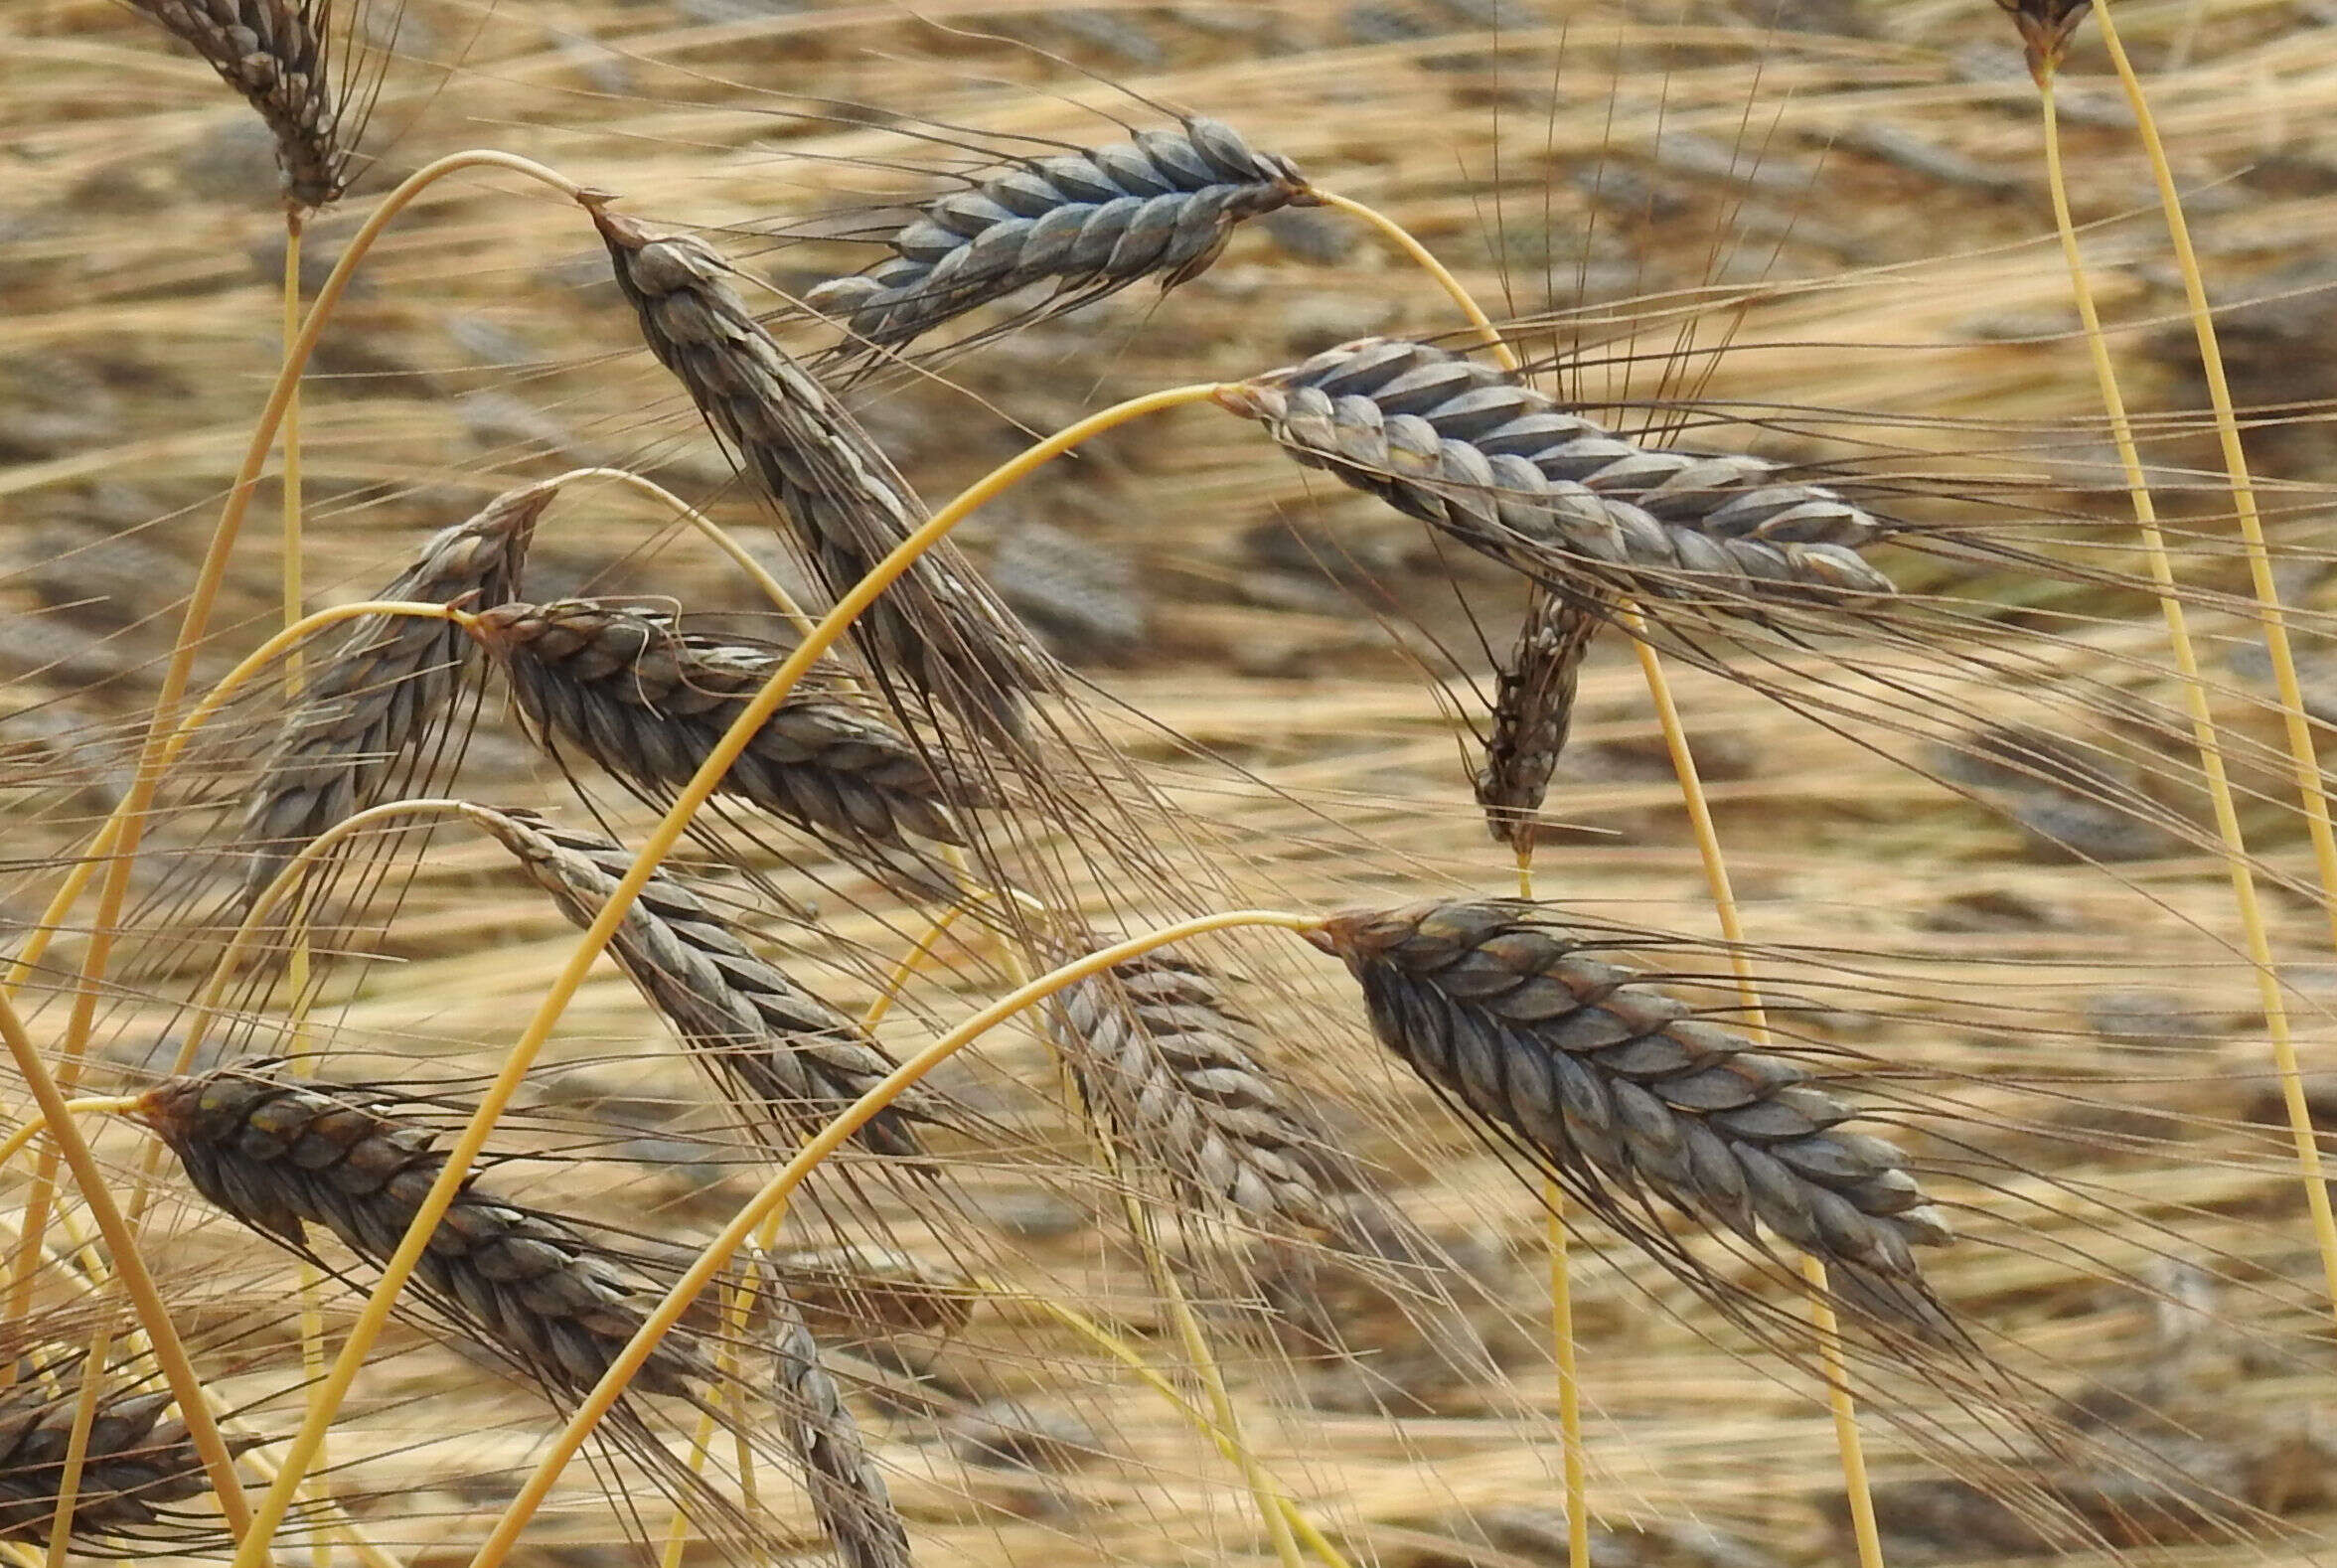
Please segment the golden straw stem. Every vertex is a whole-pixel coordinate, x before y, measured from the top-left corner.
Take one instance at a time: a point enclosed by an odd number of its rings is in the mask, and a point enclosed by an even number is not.
[[[670,508],[684,525],[697,532],[740,568],[799,633],[808,635],[816,623],[783,584],[729,533],[673,492],[642,475],[621,468],[598,466],[568,470],[545,483],[555,487],[580,479],[604,479],[622,483]]]
[[[51,1524],[45,1568],[63,1568],[73,1536],[72,1521],[85,1468],[89,1440],[98,1404],[106,1386],[106,1369],[114,1335],[111,1324],[101,1324],[91,1337],[80,1370],[80,1381]]]
[[[2223,753],[2165,542],[2077,237],[2067,194],[2052,77],[2046,72],[2039,76],[2044,155],[2058,229],[2090,354],[2153,583],[2157,591],[2218,832],[2224,847],[2246,950],[2254,972],[2323,1274],[2325,1293],[2337,1313],[2337,1221],[2323,1176],[2321,1156],[2275,962]]]
[[[780,1209],[807,1176],[909,1086],[993,1027],[1069,985],[1170,943],[1211,932],[1242,927],[1276,927],[1309,934],[1322,928],[1321,918],[1274,910],[1241,910],[1196,917],[1113,944],[1044,975],[985,1008],[913,1055],[821,1130],[733,1217],[669,1290],[559,1433],[472,1559],[470,1568],[497,1568],[595,1426],[610,1410],[663,1337],[769,1215]]]
[[[180,1409],[190,1440],[200,1457],[232,1530],[245,1534],[252,1517],[229,1453],[205,1401],[205,1388],[188,1358],[168,1311],[89,1147],[73,1122],[68,1101],[10,1002],[0,998],[0,1035],[40,1109],[53,1144],[71,1172],[112,1256],[118,1279],[152,1344],[154,1356]],[[250,1568],[268,1560],[264,1542],[252,1558]]]
[[[46,1127],[45,1119],[36,1115],[21,1125],[0,1144],[0,1166],[4,1166],[18,1155]],[[68,1111],[77,1113],[125,1111],[138,1103],[139,1096],[82,1097],[67,1102]]]
[[[1828,1401],[1834,1426],[1861,1568],[1882,1568],[1881,1538],[1835,1312],[1831,1302],[1823,1264],[1813,1256],[1803,1255],[1799,1266],[1806,1285],[1811,1317],[1826,1377]]]
[[[1450,269],[1420,240],[1390,217],[1358,201],[1337,194],[1311,188],[1311,194],[1318,202],[1363,222],[1386,237],[1440,284],[1466,318],[1478,330],[1495,362],[1504,371],[1516,375],[1521,365],[1485,312]]]
[[[1549,1256],[1549,1282],[1552,1300],[1552,1328],[1558,1383],[1564,1500],[1567,1528],[1568,1568],[1590,1568],[1589,1514],[1587,1504],[1587,1454],[1582,1433],[1578,1360],[1572,1309],[1568,1227],[1563,1190],[1555,1180],[1547,1180],[1544,1189]]]

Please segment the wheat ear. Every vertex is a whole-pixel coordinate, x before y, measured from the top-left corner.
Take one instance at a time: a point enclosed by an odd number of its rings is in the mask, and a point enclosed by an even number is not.
[[[334,203],[344,191],[355,149],[343,141],[340,107],[331,75],[328,39],[319,24],[330,7],[310,0],[127,0],[135,8],[200,55],[258,114],[271,135],[288,206],[314,210]]]
[[[164,1418],[172,1398],[167,1392],[120,1392],[99,1396],[85,1428],[67,1534],[78,1545],[136,1542],[163,1519],[166,1505],[198,1496],[209,1490],[202,1463],[182,1420]],[[66,1484],[78,1400],[55,1398],[40,1383],[26,1382],[0,1395],[0,1538],[48,1542],[56,1535],[56,1518]],[[240,1452],[258,1444],[254,1438],[232,1439],[230,1451]]]
[[[1603,619],[1598,611],[1584,607],[1575,596],[1536,588],[1507,666],[1496,673],[1496,692],[1483,762],[1473,783],[1493,840],[1510,845],[1523,862],[1530,860],[1536,820],[1570,731],[1582,661]]]

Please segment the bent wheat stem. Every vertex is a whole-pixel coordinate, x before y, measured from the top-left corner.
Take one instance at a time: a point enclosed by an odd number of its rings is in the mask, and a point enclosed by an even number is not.
[[[2060,238],[2090,355],[2153,584],[2156,588],[2218,833],[2223,845],[2246,952],[2253,969],[2332,1312],[2337,1314],[2337,1213],[2333,1213],[2311,1111],[2305,1093],[2285,1000],[2198,657],[2176,589],[2172,565],[2078,241],[2068,200],[2052,77],[2044,72],[2039,78],[2044,154]]]
[[[1393,219],[1356,200],[1311,187],[1310,194],[1320,203],[1358,219],[1386,237],[1441,285],[1461,312],[1480,333],[1489,353],[1502,370],[1514,374],[1520,370],[1519,361],[1481,306],[1445,264],[1426,245]]]
[[[808,1175],[911,1085],[990,1029],[1078,981],[1168,944],[1211,932],[1246,927],[1275,927],[1307,934],[1322,929],[1322,918],[1276,910],[1240,910],[1195,917],[1103,948],[1038,978],[988,1006],[916,1053],[823,1128],[742,1207],[674,1284],[551,1444],[471,1560],[470,1568],[500,1568],[516,1541],[593,1429],[614,1405],[662,1339],[735,1254],[770,1216],[780,1211]],[[258,1561],[247,1540],[245,1554]]]
[[[670,508],[683,524],[699,534],[733,562],[800,634],[808,635],[816,623],[795,598],[757,558],[716,523],[668,489],[644,476],[622,468],[595,466],[569,470],[545,483],[555,488],[574,480],[593,478],[617,481]]]
[[[52,1143],[71,1172],[113,1258],[117,1275],[151,1346],[232,1530],[246,1533],[252,1517],[231,1455],[211,1414],[203,1386],[122,1213],[114,1201],[102,1169],[72,1119],[70,1104],[11,1003],[0,998],[0,1035],[39,1107]],[[269,1560],[264,1541],[251,1559],[252,1568]]]
[[[46,1127],[45,1119],[36,1116],[23,1123],[0,1144],[0,1166],[4,1166],[18,1155]],[[67,1110],[75,1113],[113,1112],[127,1109],[137,1103],[138,1096],[80,1097],[67,1102]]]

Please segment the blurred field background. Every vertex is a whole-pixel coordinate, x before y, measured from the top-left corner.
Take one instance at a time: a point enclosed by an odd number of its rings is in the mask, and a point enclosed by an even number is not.
[[[380,81],[356,193],[307,236],[317,277],[372,196],[442,152],[489,144],[546,162],[657,223],[698,230],[782,297],[863,261],[827,215],[914,191],[965,159],[933,126],[1088,144],[1197,110],[1399,218],[1469,279],[1560,392],[1616,425],[1867,474],[1913,520],[2050,531],[2103,575],[2139,572],[2037,159],[2036,100],[2012,29],[1987,0],[1746,0],[1640,5],[1512,0],[1096,7],[620,0],[377,4],[364,17]],[[1991,756],[2049,748],[2073,721],[2128,759],[2118,786],[2205,820],[2164,761],[2182,747],[2117,701],[2172,702],[2157,611],[2131,584],[1883,551],[1900,583],[2049,648],[2075,699],[1941,665],[1920,733],[1845,736],[1728,679],[1680,670],[1679,692],[1764,967],[1815,999],[1793,1029],[1955,1079],[1988,1147],[2035,1173],[2014,1203],[1974,1186],[1967,1244],[1929,1263],[1949,1301],[2030,1355],[2082,1421],[2176,1457],[2203,1492],[2171,1501],[2041,1454],[2031,1474],[2154,1564],[2324,1561],[2337,1412],[2325,1306],[2219,859]],[[267,138],[204,66],[115,4],[16,0],[0,30],[0,716],[7,922],[37,914],[67,854],[120,793],[183,594],[277,360],[283,225]],[[1510,886],[1469,796],[1467,739],[1523,600],[1501,575],[1202,407],[1116,431],[979,516],[963,538],[1009,600],[1094,683],[1104,723],[1201,820],[1227,885],[1308,908]],[[794,569],[696,414],[647,357],[581,215],[543,191],[488,173],[436,186],[390,235],[322,345],[304,410],[311,606],[369,598],[424,537],[526,480],[597,463],[651,474]],[[1420,1323],[1333,1267],[1284,1283],[1367,1358],[1231,1366],[1261,1456],[1359,1565],[1501,1568],[1566,1561],[1535,1195],[1366,1039],[1326,967],[1288,960],[1259,1007],[1279,1067],[1344,1104],[1355,1141],[1472,1277],[1467,1327]],[[2337,718],[2328,486],[2337,478],[2337,8],[2310,0],[2120,0],[2210,269],[2318,720]],[[913,1372],[956,1404],[868,1403],[922,1561],[1187,1563],[1268,1560],[1234,1475],[1154,1392],[1078,1341],[994,1305]],[[1371,236],[1317,211],[1247,225],[1215,268],[1163,301],[1146,287],[860,394],[860,416],[930,502],[1078,414],[1155,387],[1252,374],[1358,336],[1450,334],[1450,304]],[[1771,1376],[1663,1277],[1617,1249],[1577,1283],[1598,1568],[1743,1568],[1851,1561],[1826,1412],[1804,1379]],[[443,836],[411,875],[368,962],[326,972],[319,1037],[370,1074],[475,1084],[567,951],[570,929],[484,845]],[[705,1234],[758,1179],[747,1153],[690,1114],[691,1081],[632,989],[604,971],[568,1014],[503,1187],[685,1240]],[[2087,28],[2062,81],[2073,197],[2126,388],[2195,585],[2244,594],[2183,302],[2126,108]],[[408,1564],[463,1561],[551,1422],[534,1399],[408,1332],[351,1405],[333,1452],[353,1516]],[[1710,936],[1697,858],[1636,667],[1614,638],[1594,658],[1539,862],[1544,896],[1632,925]],[[1082,1297],[1164,1365],[1180,1353],[1116,1233],[1116,1198],[1061,1150],[1052,1177],[969,1153],[965,1181],[998,1274]],[[630,491],[577,481],[540,531],[527,592],[650,594],[756,624],[752,587]],[[282,1262],[189,1201],[161,1255],[254,1431],[297,1421]],[[1870,1421],[1889,1562],[1987,1562],[2065,1554]],[[134,1085],[197,980],[156,902],[100,1014],[99,1060]],[[776,879],[823,909],[838,1002],[859,1005],[918,924],[833,866]],[[2337,964],[2310,899],[2280,892],[2274,915],[2318,1112],[2337,1122]],[[578,1568],[648,1559],[581,1469],[520,1556]],[[2241,734],[2276,739],[2261,649],[2242,614],[2199,613],[2218,712]],[[215,676],[276,625],[277,542],[255,515],[202,668]],[[523,805],[566,791],[490,700],[458,788]],[[998,988],[972,935],[885,1031],[912,1043]],[[1013,1038],[951,1084],[1013,1127],[1050,1069],[1036,1039]],[[2276,871],[2310,880],[2282,775],[2242,759],[2252,843]],[[195,813],[159,827],[158,900],[234,873]],[[1471,1333],[1503,1371],[1489,1386],[1418,1346]],[[904,1223],[905,1253],[950,1250]],[[247,1048],[274,1048],[257,999]]]

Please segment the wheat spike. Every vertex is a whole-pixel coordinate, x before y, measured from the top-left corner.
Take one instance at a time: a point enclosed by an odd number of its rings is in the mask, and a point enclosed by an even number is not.
[[[750,1096],[776,1118],[790,1146],[829,1120],[891,1072],[895,1065],[855,1021],[800,988],[775,966],[757,957],[680,880],[661,870],[645,885],[612,939],[609,952],[648,1001],[671,1022],[695,1057],[726,1084]],[[583,928],[597,917],[635,858],[630,850],[599,836],[553,825],[530,811],[478,809],[473,815],[513,854],[571,921]],[[860,1129],[858,1141],[881,1155],[904,1157],[920,1153],[913,1124],[932,1119],[936,1107],[927,1093],[913,1087]]]
[[[2092,8],[2094,0],[1996,0],[2012,18],[2023,42],[2032,73],[2047,77],[2058,68],[2079,25]]]
[[[260,776],[246,797],[242,837],[255,844],[245,877],[246,897],[256,896],[306,843],[379,798],[400,760],[414,752],[455,695],[476,649],[470,637],[450,622],[407,616],[364,616],[336,651],[312,668],[301,702],[287,714]],[[377,597],[486,608],[506,603],[515,589],[537,521],[557,491],[540,484],[501,495],[471,519],[438,533]]]
[[[1883,522],[1824,487],[1780,481],[1777,466],[1750,456],[1693,453],[1646,447],[1617,437],[1504,373],[1429,345],[1366,338],[1243,384],[1222,396],[1229,407],[1261,421],[1298,462],[1325,470],[1548,586],[1594,596],[1692,598],[1733,613],[1757,614],[1761,602],[1842,602],[1892,593],[1892,582],[1854,553],[1885,531]]]
[[[1290,160],[1252,149],[1229,125],[1196,115],[1174,130],[1146,130],[1134,139],[1020,163],[979,184],[936,198],[886,240],[894,254],[863,274],[830,280],[807,294],[808,305],[844,320],[856,340],[848,354],[902,346],[924,333],[1030,284],[1052,280],[1058,291],[1039,313],[1056,315],[1147,277],[1158,277],[1165,291],[1193,278],[1215,261],[1237,223],[1291,206],[1314,204],[1307,182]]]
[[[832,392],[782,350],[752,317],[729,283],[728,263],[694,237],[659,234],[598,206],[593,210],[621,288],[638,313],[645,339],[659,360],[684,384],[706,418],[784,513],[829,591],[840,596],[928,517],[920,501]],[[1061,672],[947,540],[912,564],[861,620],[872,668],[889,689],[902,685],[958,716],[1007,738],[1020,736],[1025,696],[1060,690]]]
[[[1179,1184],[1207,1201],[1226,1204],[1253,1222],[1278,1221],[1328,1230],[1340,1221],[1317,1172],[1335,1161],[1328,1138],[1295,1109],[1254,1048],[1254,1025],[1227,1003],[1215,974],[1166,950],[1133,959],[1064,990],[1054,1034],[1087,1099],[1110,1114],[1133,1146],[1165,1158]]]
[[[847,1568],[908,1568],[911,1558],[906,1529],[877,1468],[869,1458],[857,1422],[846,1404],[839,1386],[822,1364],[818,1344],[797,1308],[773,1279],[775,1401],[786,1440],[801,1465],[814,1510],[827,1530]]]
[[[252,106],[271,133],[287,202],[310,211],[333,204],[344,192],[355,149],[343,143],[340,103],[331,77],[330,48],[325,23],[331,0],[131,0],[131,5],[195,51]]]
[[[300,1255],[307,1255],[306,1224],[321,1224],[367,1262],[380,1267],[398,1245],[445,1161],[430,1130],[394,1119],[389,1094],[351,1086],[293,1081],[260,1064],[166,1080],[143,1095],[136,1113],[178,1157],[197,1192],[238,1221]],[[579,1394],[595,1384],[656,1303],[660,1294],[558,1215],[503,1202],[466,1183],[430,1238],[415,1275],[440,1310],[549,1387]],[[636,1384],[653,1392],[683,1394],[709,1373],[687,1333],[676,1332],[653,1351]]]
[[[180,1421],[162,1419],[172,1400],[166,1392],[119,1392],[101,1395],[90,1430],[71,1522],[71,1534],[77,1542],[146,1540],[149,1544],[168,1504],[204,1494],[210,1488],[204,1468]],[[0,1395],[0,1538],[46,1543],[52,1530],[79,1390],[70,1376],[58,1388],[27,1380]],[[257,1440],[237,1439],[237,1449],[252,1447]]]
[[[1753,1238],[1758,1222],[1853,1277],[1924,1291],[1911,1246],[1945,1244],[1953,1238],[1942,1214],[1928,1203],[1898,1149],[1874,1137],[1835,1130],[1853,1109],[1806,1082],[1808,1074],[1790,1061],[1753,1051],[1746,1037],[1692,1017],[1688,1006],[1637,983],[1633,972],[1583,955],[1581,942],[1547,924],[1529,903],[1499,901],[1423,903],[1391,911],[1356,911],[1333,919],[1319,938],[1361,982],[1374,1030],[1383,1044],[1462,1105],[1512,1134],[1536,1155],[1585,1182],[1664,1196],[1700,1221]]]
[[[597,600],[573,599],[542,604],[511,602],[481,614],[474,633],[494,655],[523,710],[545,736],[566,741],[617,778],[660,795],[686,784],[784,659],[780,651],[684,632],[672,615]],[[939,757],[926,756],[830,678],[802,684],[763,724],[724,778],[720,790],[810,832],[845,858],[915,891],[950,894],[955,880],[916,841],[961,845],[967,841],[952,808],[987,804],[984,788]]]
[[[1475,778],[1475,792],[1494,840],[1524,851],[1534,843],[1535,821],[1569,734],[1583,658],[1600,625],[1600,614],[1570,595],[1536,589],[1507,668],[1498,672],[1492,730],[1487,739],[1484,762]]]

